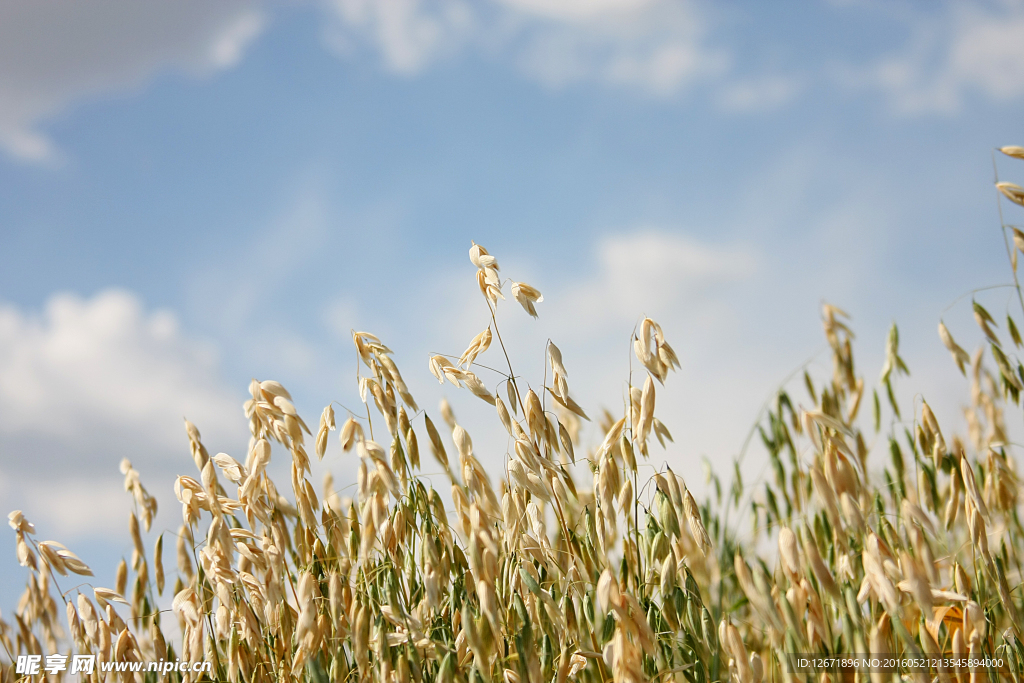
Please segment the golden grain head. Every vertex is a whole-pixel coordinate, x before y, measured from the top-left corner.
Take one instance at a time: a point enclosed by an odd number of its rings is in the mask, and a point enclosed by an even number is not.
[[[999,151],[1008,156],[1019,159],[1024,159],[1024,147],[1018,146],[1004,146],[1000,148],[999,147]]]
[[[660,324],[644,316],[628,340],[638,364],[624,365],[621,409],[598,411],[593,425],[571,392],[562,351],[549,341],[538,377],[520,375],[512,360],[524,356],[500,330],[504,314],[498,261],[475,243],[469,254],[482,295],[478,332],[460,354],[430,355],[427,368],[454,400],[485,400],[497,415],[467,407],[463,425],[446,399],[439,399],[445,435],[417,408],[393,351],[370,332],[354,331],[359,406],[337,427],[332,399],[323,410],[315,438],[282,383],[252,380],[244,410],[252,437],[244,463],[225,453],[209,454],[196,425],[186,421],[187,449],[198,470],[173,481],[184,522],[175,534],[177,572],[164,576],[162,523],[151,529],[157,502],[130,461],[122,461],[131,553],[118,566],[112,588],[56,587],[73,574],[91,576],[90,567],[58,541],[41,541],[22,511],[9,514],[17,559],[30,575],[12,627],[0,619],[0,656],[91,652],[107,663],[180,658],[212,662],[210,679],[259,683],[282,680],[464,683],[580,680],[584,683],[760,683],[788,679],[786,653],[988,654],[1019,658],[1019,555],[1024,552],[1015,446],[1005,410],[1016,407],[1024,385],[1012,307],[1005,326],[979,292],[970,310],[981,351],[970,357],[941,321],[938,336],[965,378],[966,399],[937,397],[918,406],[895,324],[887,337],[878,380],[858,373],[848,314],[828,304],[821,311],[832,372],[809,371],[779,389],[754,426],[767,466],[760,476],[735,463],[731,489],[710,466],[705,489],[691,492],[666,459],[689,479],[693,453],[668,375],[681,365]],[[512,279],[511,296],[534,318],[543,296],[536,288]],[[322,500],[312,486],[307,434],[318,458],[340,476],[325,475]],[[941,683],[977,683],[974,671],[930,672]],[[947,406],[963,403],[967,435],[957,435]],[[419,449],[424,437],[440,466],[421,471]],[[1000,182],[1000,195],[1024,205],[1024,189]],[[858,417],[862,397],[874,403],[875,424]],[[476,363],[494,343],[503,348],[496,362]],[[341,451],[328,451],[327,436],[338,429]],[[1006,234],[1024,252],[1024,234],[1013,228]],[[579,368],[573,376],[578,381],[604,369]],[[1003,147],[1005,155],[1024,159],[1021,147]],[[890,679],[869,671],[873,683]]]

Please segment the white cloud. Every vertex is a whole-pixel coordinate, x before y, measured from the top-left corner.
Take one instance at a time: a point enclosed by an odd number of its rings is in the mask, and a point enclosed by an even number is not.
[[[394,0],[386,3],[374,0],[331,0],[328,5],[334,20],[328,30],[328,44],[340,53],[349,54],[366,42],[380,52],[388,68],[397,73],[410,74],[418,72],[441,56],[454,50],[466,38],[473,23],[473,17],[469,5],[459,0],[444,0],[440,2],[424,2],[420,0]]]
[[[530,0],[506,0],[518,13],[521,30],[515,59],[526,73],[551,86],[561,86],[576,82],[600,82],[639,87],[655,94],[673,94],[700,80],[723,74],[729,68],[730,56],[723,50],[710,47],[705,40],[710,21],[694,2],[609,0],[592,5],[584,12],[578,2],[550,3],[541,12],[539,4]]]
[[[266,23],[256,0],[178,0],[174,2],[140,3],[129,0],[93,0],[69,3],[58,0],[0,0],[0,147],[17,159],[33,162],[53,161],[59,154],[51,140],[39,128],[40,123],[79,99],[138,86],[163,69],[179,69],[198,75],[233,66]]]
[[[171,486],[176,473],[195,474],[182,419],[187,417],[198,426],[210,451],[244,452],[248,433],[242,407],[246,389],[228,390],[218,378],[216,354],[205,344],[184,333],[172,312],[146,309],[135,294],[111,289],[87,299],[69,293],[51,296],[42,311],[27,311],[9,304],[0,304],[0,497],[10,509],[21,508],[29,518],[42,523],[41,533],[70,542],[91,539],[122,539],[131,501],[122,488],[118,465],[122,458],[129,457],[160,504],[159,528],[174,528],[178,514]]]
[[[607,234],[582,247],[580,256],[569,259],[556,273],[535,271],[530,262],[506,257],[500,244],[484,243],[500,259],[502,276],[539,287],[545,298],[537,307],[539,319],[530,318],[511,297],[498,303],[498,321],[515,364],[526,349],[531,364],[549,336],[558,344],[584,352],[589,367],[584,395],[601,392],[609,380],[617,388],[617,376],[604,375],[600,369],[620,366],[607,361],[620,355],[609,343],[628,336],[635,323],[645,314],[672,328],[682,330],[703,347],[711,333],[716,337],[735,327],[734,306],[726,304],[738,286],[745,286],[762,272],[761,257],[751,245],[739,243],[716,244],[698,240],[680,232],[654,227],[644,227]],[[419,312],[415,320],[404,323],[421,331],[413,337],[417,348],[403,348],[398,342],[385,340],[391,347],[413,359],[426,358],[429,353],[461,353],[468,341],[490,323],[489,313],[467,262],[465,270],[437,275],[430,286],[421,288],[412,310]],[[381,329],[387,321],[375,319],[360,322],[373,330]],[[503,366],[500,350],[490,361]],[[439,314],[437,301],[445,302]]]
[[[368,0],[332,0],[328,5],[335,19],[327,39],[341,54],[350,54],[359,46],[368,46],[380,53],[386,66],[396,73],[414,74],[464,48],[475,48],[480,54],[493,55],[517,65],[525,74],[553,88],[577,82],[600,82],[637,87],[656,94],[673,94],[697,81],[726,72],[730,61],[726,51],[707,46],[708,17],[691,0],[550,0],[493,0],[488,3],[471,4],[460,0],[437,2],[413,0],[379,3]]]
[[[68,455],[50,457],[55,464],[66,465],[79,459],[83,452],[108,452],[120,446],[139,451],[141,459],[188,451],[181,419],[188,417],[208,435],[219,440],[234,439],[245,432],[240,403],[244,396],[227,391],[218,381],[215,356],[209,348],[183,334],[172,312],[145,310],[138,298],[126,291],[105,291],[88,300],[69,294],[53,295],[39,315],[24,312],[11,305],[0,306],[0,436],[24,444],[38,437],[59,445]],[[5,452],[0,459],[0,467],[8,471],[25,464],[17,452]]]
[[[772,74],[763,77],[736,81],[723,87],[718,96],[719,105],[727,111],[740,112],[761,112],[775,110],[791,102],[805,86],[803,80],[797,77],[777,74]]]
[[[658,95],[673,95],[705,82],[719,88],[712,94],[723,110],[764,112],[790,103],[803,89],[806,79],[784,72],[744,77],[737,76],[738,51],[711,39],[724,18],[720,9],[700,0],[320,0],[327,16],[327,44],[343,56],[366,50],[376,53],[391,72],[412,76],[443,60],[466,52],[512,65],[527,77],[554,89],[578,83],[600,83],[632,88]],[[138,87],[165,69],[201,75],[236,66],[267,23],[261,0],[184,0],[168,3],[137,3],[126,0],[90,0],[83,2],[0,0],[0,150],[28,162],[53,162],[60,153],[45,131],[45,123],[80,100]],[[912,36],[904,48],[864,67],[849,68],[840,76],[857,87],[879,89],[888,95],[894,109],[903,113],[956,112],[971,92],[998,102],[1024,98],[1024,4],[1017,0],[993,0],[987,3],[947,3],[937,11],[912,13],[904,20]]]
[[[555,19],[572,21],[587,20],[609,15],[634,12],[650,7],[656,0],[499,0],[500,3],[526,13]]]
[[[265,18],[262,13],[255,11],[241,13],[235,22],[227,26],[223,32],[215,38],[210,47],[208,54],[210,66],[220,69],[224,69],[234,67],[241,61],[244,51],[262,32],[265,26]]]
[[[132,505],[130,494],[125,492],[117,470],[111,470],[96,480],[83,476],[61,479],[27,479],[22,476],[7,479],[0,471],[0,494],[9,507],[20,507],[37,527],[42,535],[56,540],[126,534],[127,521]],[[161,483],[144,480],[144,486],[158,485],[167,494],[169,488]],[[160,512],[168,518],[165,523],[172,524],[175,510],[171,509],[170,514]],[[168,501],[166,495],[159,502],[163,508]]]
[[[893,109],[902,114],[956,113],[970,93],[979,93],[993,101],[1017,100],[1024,96],[1024,3],[1013,0],[989,3],[950,3],[939,16],[928,18],[916,17],[911,40],[901,54],[892,55],[853,76],[854,83],[880,88],[889,95]]]
[[[737,448],[764,395],[783,372],[759,348],[751,349],[750,325],[736,305],[752,282],[764,275],[761,255],[746,243],[700,241],[679,231],[650,227],[616,232],[580,245],[579,254],[567,255],[557,270],[536,271],[530,260],[508,255],[500,242],[483,242],[500,259],[502,276],[536,285],[545,295],[536,320],[528,316],[512,298],[498,303],[497,319],[515,374],[537,391],[544,384],[544,345],[549,338],[561,348],[573,395],[594,418],[604,407],[617,412],[631,365],[631,331],[644,313],[659,322],[684,365],[658,390],[659,414],[679,438],[668,453],[656,448],[657,463],[666,458],[699,487],[700,475],[694,473],[696,454],[724,455]],[[426,373],[427,352],[460,354],[468,341],[490,323],[489,311],[476,286],[469,260],[462,269],[438,274],[429,287],[422,287],[410,308],[417,313],[404,324],[418,332],[412,336],[386,337],[418,401],[433,417],[439,397],[447,396],[461,422],[470,430],[484,464],[493,475],[500,472],[508,443],[492,408],[465,391],[439,385]],[[478,362],[500,370],[507,364],[497,340]],[[481,368],[478,373],[491,389],[502,391],[500,374]],[[590,447],[601,438],[593,424],[587,424],[583,442]],[[371,331],[385,326],[374,320],[368,320]],[[579,472],[581,485],[588,486],[586,474]],[[638,363],[632,359],[632,371],[640,372]],[[737,395],[737,385],[749,390]]]
[[[581,331],[579,323],[610,327],[635,319],[642,313],[653,315],[676,315],[685,303],[693,310],[704,305],[695,306],[699,297],[713,303],[715,289],[747,279],[757,271],[757,259],[748,247],[741,245],[715,245],[703,243],[682,235],[650,229],[604,237],[596,246],[596,268],[593,276],[571,288],[563,294],[567,315],[571,310],[572,328]]]

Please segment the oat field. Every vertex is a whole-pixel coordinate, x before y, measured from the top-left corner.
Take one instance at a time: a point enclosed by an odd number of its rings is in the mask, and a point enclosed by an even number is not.
[[[781,389],[758,428],[770,465],[765,481],[720,483],[712,474],[709,499],[698,503],[681,474],[668,468],[647,479],[638,465],[669,440],[672,416],[659,412],[658,393],[680,364],[665,332],[653,319],[643,319],[634,330],[629,392],[618,411],[588,416],[572,396],[572,363],[550,342],[544,377],[523,377],[510,364],[499,322],[508,315],[543,315],[542,293],[501,271],[497,257],[475,244],[469,254],[488,325],[460,355],[434,355],[427,364],[438,381],[464,389],[495,408],[489,424],[459,424],[446,404],[424,409],[411,394],[386,342],[367,331],[352,334],[364,414],[336,415],[332,404],[324,408],[315,431],[300,417],[286,388],[274,380],[252,381],[244,408],[252,437],[245,457],[209,453],[201,438],[202,415],[186,425],[192,461],[173,484],[183,519],[177,535],[162,534],[150,548],[142,540],[157,515],[156,502],[129,461],[122,463],[125,489],[135,502],[129,530],[135,549],[112,577],[98,577],[62,543],[38,538],[28,509],[9,514],[15,550],[28,580],[16,612],[0,622],[0,681],[70,678],[70,671],[19,673],[13,663],[26,655],[93,653],[100,662],[209,661],[210,673],[92,672],[81,679],[449,683],[617,683],[811,681],[1019,682],[1024,663],[1021,486],[1006,421],[1019,419],[1024,370],[1018,358],[1024,309],[1016,272],[1024,234],[1011,224],[1024,212],[1024,188],[998,181],[1003,236],[1016,291],[1006,320],[974,301],[977,339],[956,341],[940,320],[937,335],[969,382],[963,435],[939,424],[925,397],[901,406],[892,385],[909,372],[893,325],[880,373],[855,367],[849,317],[839,308],[825,304],[821,317],[834,368],[830,377],[805,376],[799,397]],[[861,653],[946,663],[881,670],[792,670],[787,655]],[[356,498],[341,498],[330,481],[310,482],[310,459],[323,456],[332,437],[359,463]],[[473,434],[507,431],[509,448],[503,471],[485,471],[473,450]],[[437,461],[451,482],[439,493],[419,472],[428,457]],[[291,461],[291,481],[273,481],[266,472],[271,456]],[[489,385],[474,370],[483,355],[505,378]],[[962,667],[950,658],[1002,659],[1001,667]],[[587,448],[579,437],[584,420],[605,436]],[[1004,147],[1017,172],[1024,178],[1024,147]],[[891,428],[882,429],[882,410],[895,414]]]

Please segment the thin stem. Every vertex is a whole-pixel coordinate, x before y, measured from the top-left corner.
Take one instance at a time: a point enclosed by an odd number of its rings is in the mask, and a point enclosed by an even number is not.
[[[972,296],[979,292],[1005,288],[1012,288],[1017,286],[1013,284],[1005,283],[1007,284],[999,284],[976,288],[962,294],[955,299],[940,312],[942,313],[946,313],[958,303],[965,298],[969,296]]]
[[[547,387],[546,381],[548,362],[548,345],[552,344],[549,337],[545,345],[543,369],[542,389]],[[546,414],[546,398],[547,392],[542,390],[541,394],[542,408],[542,412]]]
[[[638,526],[639,514],[639,501],[640,493],[638,489],[638,479],[636,470],[634,470],[634,478],[633,487],[634,491],[633,512],[633,526],[638,562],[638,584],[642,578],[642,561],[639,550],[642,543]],[[630,426],[630,434],[633,435],[632,414],[632,376],[633,344],[636,337],[636,324],[631,333],[628,354],[628,371],[626,411]]]
[[[480,367],[489,370],[507,378],[510,377],[505,372],[477,362],[475,360],[469,365]],[[451,354],[436,354],[432,352],[428,352],[430,356],[440,356],[451,359],[457,359],[461,357]]]
[[[336,404],[346,411],[352,417],[363,419],[369,419],[368,417],[369,413],[367,411],[367,417],[365,417],[356,413],[339,401],[335,400],[331,401],[332,405]]]
[[[515,377],[507,351],[502,338],[496,321],[495,308],[491,303],[490,299],[487,299],[488,307],[490,312],[496,335],[505,358],[509,369],[509,378],[515,390],[517,400],[523,413],[524,417],[527,415]]]
[[[57,589],[65,605],[67,604],[67,600],[56,579],[53,568],[47,562],[48,575],[48,579],[53,582],[54,585]],[[29,537],[29,541],[35,548],[36,554],[40,557],[40,561],[46,562],[42,554],[39,550],[38,544],[33,538]],[[68,592],[75,589],[71,588]]]
[[[1007,226],[1004,219],[1003,214],[1000,194],[998,188],[996,190],[997,208],[1003,235],[1003,239],[1013,276],[1015,288],[1017,292],[1022,314],[1024,314],[1024,295],[1022,293],[1016,270],[1014,266],[1013,251],[1011,247],[1007,233]],[[995,184],[999,183],[998,168],[995,158],[995,152],[993,149],[992,154],[992,159]]]
[[[371,441],[374,441],[371,414],[366,399],[362,392],[360,392],[360,397],[365,409],[369,432]],[[361,357],[357,348],[356,361],[356,373],[357,387],[359,387],[361,376],[360,363]],[[352,411],[348,411],[353,415]]]

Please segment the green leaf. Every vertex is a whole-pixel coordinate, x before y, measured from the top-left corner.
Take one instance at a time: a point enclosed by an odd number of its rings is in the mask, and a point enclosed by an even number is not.
[[[541,596],[542,590],[539,584],[525,568],[520,567],[520,575],[524,583],[530,591],[539,597]]]
[[[873,390],[873,413],[874,431],[877,433],[880,429],[881,414],[880,409],[880,402],[877,390]]]
[[[669,498],[659,489],[656,494],[656,503],[662,527],[666,529],[677,538],[681,536],[681,531],[676,512]]]
[[[990,349],[998,367],[1005,381],[1018,391],[1021,391],[1024,387],[1012,369],[1009,360],[998,346],[991,344]]]
[[[1008,314],[1007,319],[1008,329],[1012,339],[1014,343],[1017,347],[1021,347],[1023,343],[1019,331],[1012,318]]]
[[[892,382],[886,381],[885,384],[888,399],[898,420],[901,418],[900,410],[893,391],[891,383]]]
[[[972,302],[974,312],[987,322],[993,325],[998,326],[992,317],[988,312],[982,305],[975,301]]]
[[[813,402],[817,404],[817,398],[812,379],[806,371],[805,371],[803,375],[804,380],[807,390],[811,397]]]

